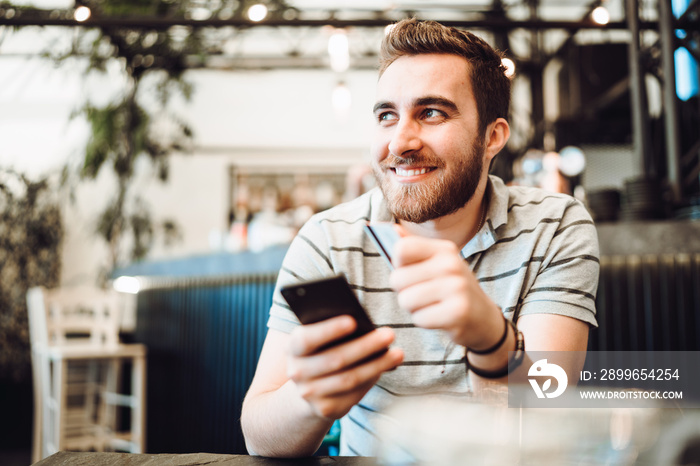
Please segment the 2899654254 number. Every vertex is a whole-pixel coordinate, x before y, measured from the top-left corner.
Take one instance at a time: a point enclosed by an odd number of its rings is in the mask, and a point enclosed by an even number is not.
[[[627,381],[628,380],[679,380],[679,369],[662,369],[600,369],[601,375],[600,380],[608,381],[623,380]]]

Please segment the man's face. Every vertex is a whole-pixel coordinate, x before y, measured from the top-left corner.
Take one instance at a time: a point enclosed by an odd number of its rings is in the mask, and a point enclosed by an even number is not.
[[[399,58],[389,66],[379,80],[374,114],[377,124],[372,150],[372,164],[375,175],[393,215],[399,219],[415,223],[422,223],[454,212],[465,205],[472,197],[480,181],[484,165],[484,136],[478,133],[478,115],[469,77],[467,60],[455,55],[424,54]]]

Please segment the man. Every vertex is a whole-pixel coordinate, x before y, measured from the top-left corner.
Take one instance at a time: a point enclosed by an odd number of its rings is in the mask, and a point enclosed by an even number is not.
[[[593,222],[583,206],[573,198],[530,188],[507,188],[500,179],[487,175],[490,162],[509,138],[508,111],[511,87],[498,54],[476,36],[431,22],[404,20],[396,25],[382,43],[381,66],[374,115],[378,124],[372,150],[374,171],[380,188],[311,218],[293,242],[281,269],[271,311],[268,333],[255,377],[243,405],[242,426],[250,453],[268,456],[302,456],[314,453],[334,420],[341,418],[341,455],[372,455],[375,421],[387,404],[400,396],[445,393],[466,397],[478,392],[484,381],[506,382],[509,371],[514,375],[526,371],[522,345],[533,351],[585,351],[589,325],[596,325],[594,303],[598,272],[598,248]],[[278,292],[281,285],[344,272],[378,329],[358,339],[320,351],[325,345],[354,331],[354,319],[344,316],[301,327]],[[391,271],[361,230],[367,222],[395,222],[402,237],[393,254],[395,270]],[[367,357],[388,348],[381,356],[367,361]]]

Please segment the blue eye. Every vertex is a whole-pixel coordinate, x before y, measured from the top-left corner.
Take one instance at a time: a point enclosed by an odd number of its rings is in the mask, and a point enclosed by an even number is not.
[[[391,112],[384,112],[378,115],[378,121],[381,122],[387,122],[392,121],[397,119],[397,117],[395,113]]]
[[[445,114],[441,111],[436,109],[426,109],[425,114],[424,112],[425,117],[430,119],[433,118],[444,118]]]

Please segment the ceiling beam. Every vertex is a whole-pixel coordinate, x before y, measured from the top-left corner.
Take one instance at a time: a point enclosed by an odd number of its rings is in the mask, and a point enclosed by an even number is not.
[[[373,27],[382,28],[396,21],[387,19],[340,20],[336,19],[313,20],[309,19],[281,20],[273,19],[255,23],[247,20],[227,19],[192,20],[183,18],[149,17],[93,17],[85,21],[79,22],[72,18],[61,18],[37,16],[36,14],[16,15],[11,18],[0,17],[0,26],[48,26],[71,27],[118,27],[134,29],[162,30],[175,26],[186,26],[194,28],[215,28],[232,27],[242,29],[260,27],[317,27],[330,26],[338,28],[355,27]],[[516,20],[493,18],[470,20],[449,20],[439,21],[443,25],[476,30],[507,31],[518,29],[560,29],[569,30],[592,29],[604,30],[627,29],[627,22],[612,22],[602,26],[588,19],[577,21],[553,20]],[[674,27],[680,29],[699,30],[700,26],[697,21],[679,22]],[[657,21],[646,21],[639,24],[640,29],[657,29]]]

